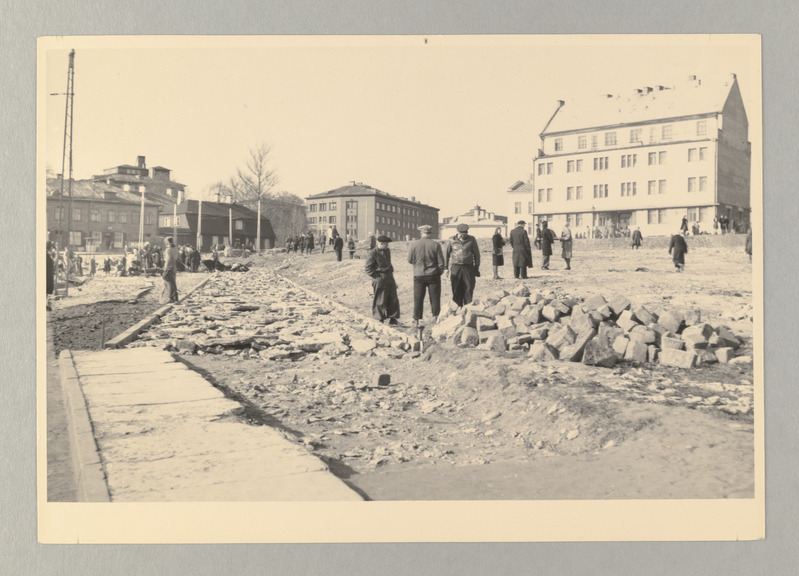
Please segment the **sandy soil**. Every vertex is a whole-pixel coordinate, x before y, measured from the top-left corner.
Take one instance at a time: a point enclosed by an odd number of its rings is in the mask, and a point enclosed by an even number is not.
[[[429,343],[419,359],[350,356],[328,359],[313,355],[294,362],[245,361],[226,355],[185,356],[187,360],[233,396],[250,405],[268,423],[284,427],[330,464],[332,470],[372,499],[699,498],[753,497],[753,459],[752,364],[706,365],[689,371],[657,366],[618,365],[615,369],[593,368],[574,363],[533,364],[520,352],[496,357],[487,352]],[[703,320],[715,326],[724,323],[746,341],[738,355],[752,355],[752,269],[736,239],[698,240],[689,251],[687,272],[677,274],[664,247],[599,249],[580,253],[578,243],[572,271],[564,271],[562,261],[553,257],[554,271],[531,270],[528,288],[580,299],[598,293],[609,295],[617,290],[654,311],[667,307],[701,310]],[[333,253],[307,255],[273,254],[262,258],[259,264],[366,315],[371,304],[369,280],[363,272],[363,258],[336,262]],[[405,260],[405,243],[391,245],[406,329],[410,333],[412,272]],[[490,280],[490,267],[483,265],[476,295],[516,283],[508,266],[501,273],[505,280]],[[387,387],[370,386],[376,374],[389,373],[393,383]],[[446,304],[450,291],[445,280],[442,299]]]

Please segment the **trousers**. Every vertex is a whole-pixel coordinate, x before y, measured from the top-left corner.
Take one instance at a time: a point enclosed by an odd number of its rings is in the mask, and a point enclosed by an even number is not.
[[[423,314],[425,291],[428,293],[431,307],[431,312],[434,317],[438,316],[440,312],[441,278],[437,273],[432,275],[414,276],[414,297],[413,320],[422,320]]]
[[[450,273],[450,278],[452,293],[452,299],[459,307],[468,304],[472,301],[475,284],[475,270],[473,265],[466,264],[462,265],[452,263]]]

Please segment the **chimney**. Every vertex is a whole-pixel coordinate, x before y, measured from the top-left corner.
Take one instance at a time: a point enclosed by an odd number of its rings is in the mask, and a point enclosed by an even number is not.
[[[658,85],[657,88],[658,91],[662,91],[665,90],[665,86],[661,85]]]
[[[142,155],[138,156],[138,167],[143,169],[144,168],[146,167],[145,160],[145,156],[140,156]]]
[[[645,89],[647,94],[651,93],[653,90],[653,88],[649,86],[648,85]]]
[[[411,201],[415,202],[416,200],[415,196],[411,196]]]
[[[214,195],[215,200],[213,200],[217,203],[220,203],[221,201],[221,195],[219,191],[217,189],[217,191]]]
[[[695,81],[697,80],[697,76],[695,75],[689,75],[688,80],[691,81]]]
[[[356,182],[353,180],[354,181],[350,181],[350,185],[353,186],[355,186]]]

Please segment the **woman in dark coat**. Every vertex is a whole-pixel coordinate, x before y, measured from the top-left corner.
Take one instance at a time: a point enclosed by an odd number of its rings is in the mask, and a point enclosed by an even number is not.
[[[342,261],[342,254],[344,243],[342,236],[337,235],[333,241],[333,247],[336,254],[337,261]]]
[[[572,256],[572,244],[573,242],[572,235],[568,222],[563,228],[560,239],[562,248],[562,257],[566,263],[566,270],[571,270],[570,263]]]
[[[516,227],[510,233],[509,242],[513,249],[512,258],[514,273],[514,278],[527,279],[527,268],[532,266],[532,256],[529,238],[525,229],[526,222],[521,220],[516,223]]]
[[[669,252],[672,256],[673,261],[678,272],[682,272],[685,265],[685,255],[688,251],[688,247],[682,234],[682,229],[680,233],[672,235],[669,248]]]
[[[365,271],[372,278],[372,282],[374,295],[372,309],[373,317],[382,322],[387,320],[390,325],[398,324],[398,319],[400,315],[400,308],[396,284],[393,274],[394,269],[391,260],[391,254],[387,244],[392,240],[386,236],[377,237],[378,247],[370,251],[365,266]]]
[[[498,227],[495,232],[492,238],[492,243],[493,247],[492,252],[492,260],[494,275],[494,279],[503,279],[498,276],[498,266],[504,266],[503,246],[505,245],[505,241],[501,234],[502,228]]]
[[[557,239],[554,234],[554,232],[549,229],[547,221],[543,221],[541,224],[541,248],[543,257],[542,270],[549,270],[549,260],[553,253],[552,250],[552,245]]]

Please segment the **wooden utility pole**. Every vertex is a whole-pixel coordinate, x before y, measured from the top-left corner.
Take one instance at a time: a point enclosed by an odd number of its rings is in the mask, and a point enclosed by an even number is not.
[[[202,201],[200,198],[198,208],[197,235],[197,240],[196,249],[201,253],[202,243],[202,238],[201,234],[202,224]]]
[[[74,60],[75,52],[73,48],[69,55],[66,101],[64,140],[62,160],[61,186],[59,204],[59,239],[61,247],[65,249],[65,295],[68,296],[69,276],[71,265],[71,259],[67,256],[71,238],[72,198],[72,179],[73,163],[72,159],[73,141],[72,131],[73,127],[74,92]],[[65,167],[67,155],[69,157],[68,186],[68,208],[66,218],[67,223],[66,240],[62,234],[62,228],[64,217],[63,204]]]

